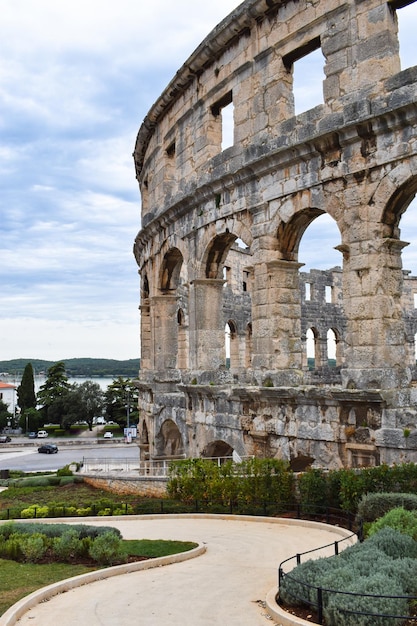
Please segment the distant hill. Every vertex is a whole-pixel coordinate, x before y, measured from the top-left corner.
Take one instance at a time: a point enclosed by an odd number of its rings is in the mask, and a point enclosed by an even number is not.
[[[140,365],[140,359],[121,360],[88,358],[74,358],[70,359],[62,359],[58,361],[49,361],[37,359],[16,359],[5,361],[0,361],[0,378],[2,373],[12,374],[17,376],[22,375],[25,367],[27,363],[31,363],[36,374],[46,373],[49,367],[60,361],[65,362],[66,372],[69,377],[101,377],[122,376],[128,378],[134,378],[138,376]]]

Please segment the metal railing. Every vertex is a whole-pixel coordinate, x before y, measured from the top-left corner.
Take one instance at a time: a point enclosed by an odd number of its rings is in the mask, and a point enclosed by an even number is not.
[[[81,473],[91,474],[89,473],[106,475],[111,474],[118,474],[122,476],[127,474],[139,477],[151,477],[166,478],[168,477],[170,461],[163,460],[159,461],[141,461],[130,458],[123,458],[119,459],[113,458],[94,458],[84,457],[82,463]]]
[[[280,588],[284,578],[287,577],[301,587],[315,591],[315,602],[309,595],[308,605],[317,612],[317,624],[322,625],[324,622],[324,611],[325,605],[324,598],[334,595],[355,597],[393,599],[405,600],[408,602],[417,602],[417,596],[405,596],[378,594],[362,593],[358,593],[325,588],[317,586],[298,580],[292,571],[285,573],[283,566],[294,560],[296,561],[295,565],[299,565],[302,561],[302,557],[308,555],[322,551],[326,551],[330,548],[334,548],[334,556],[339,555],[339,544],[351,539],[356,533],[351,533],[353,534],[343,539],[302,553],[298,553],[281,562],[278,569],[278,588]],[[357,615],[394,620],[401,620],[401,623],[417,622],[417,616],[407,615],[398,615],[377,613],[370,611],[366,611],[350,609],[339,609],[339,611],[353,615]],[[295,596],[292,589],[290,596],[305,606],[307,602],[305,597]]]
[[[181,459],[167,459],[143,461],[139,461],[139,459],[129,458],[96,458],[84,457],[82,463],[81,473],[112,474],[119,473],[123,475],[129,474],[133,476],[153,478],[168,478],[170,464]],[[204,457],[204,460],[212,461],[219,466],[228,461],[234,460],[231,457]],[[242,459],[252,458],[252,457],[242,457]]]

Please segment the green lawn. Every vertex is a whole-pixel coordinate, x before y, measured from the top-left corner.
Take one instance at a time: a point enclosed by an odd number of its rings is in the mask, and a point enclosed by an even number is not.
[[[40,588],[61,580],[92,571],[97,568],[61,563],[35,564],[31,563],[20,563],[10,560],[0,559],[0,616],[4,613],[9,607],[25,596]],[[183,552],[194,548],[197,544],[189,542],[154,540],[129,540],[124,542],[126,555],[144,556],[152,558]]]

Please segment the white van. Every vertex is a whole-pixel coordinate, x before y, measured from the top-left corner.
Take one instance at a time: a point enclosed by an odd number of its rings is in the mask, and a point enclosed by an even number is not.
[[[45,430],[40,430],[39,432],[38,430],[37,437],[40,438],[47,438],[48,436],[48,432]]]

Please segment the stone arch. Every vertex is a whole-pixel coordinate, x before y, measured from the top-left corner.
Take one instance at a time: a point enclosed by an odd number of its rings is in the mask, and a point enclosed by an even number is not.
[[[232,458],[233,452],[233,447],[229,444],[222,440],[215,440],[206,445],[202,452],[201,456],[207,458]]]
[[[327,359],[329,364],[330,359],[335,359],[336,366],[340,366],[342,362],[341,339],[341,334],[339,330],[334,327],[330,327],[327,331]],[[332,356],[334,351],[334,357]]]
[[[168,419],[163,422],[158,434],[156,435],[155,444],[156,457],[171,458],[181,458],[184,453],[184,445],[182,436],[176,423],[172,419]]]
[[[310,225],[316,218],[327,213],[323,209],[312,207],[303,209],[292,216],[288,222],[281,222],[277,229],[278,246],[282,259],[288,261],[297,261],[300,243],[303,236]]]
[[[375,217],[375,221],[380,221],[383,225],[382,236],[395,238],[399,239],[400,235],[399,225],[402,214],[406,211],[409,205],[417,193],[417,176],[411,172],[417,171],[417,157],[411,157],[407,168],[402,164],[396,167],[382,178],[370,200],[369,205],[374,207],[378,212]]]
[[[160,290],[164,292],[176,290],[179,284],[180,276],[183,263],[183,255],[177,247],[172,248],[164,255],[161,267],[160,276]]]
[[[209,224],[205,230],[199,232],[197,241],[198,251],[195,255],[199,260],[196,277],[201,278],[217,278],[221,279],[223,276],[223,264],[231,247],[236,240],[241,240],[250,248],[253,241],[253,236],[251,231],[251,227],[239,219],[235,218],[230,218]],[[210,263],[214,264],[210,273]]]
[[[237,236],[229,232],[224,233],[216,236],[211,242],[206,250],[203,258],[204,276],[205,278],[214,279],[222,279],[223,275],[223,268],[224,262],[231,247],[237,238]]]

